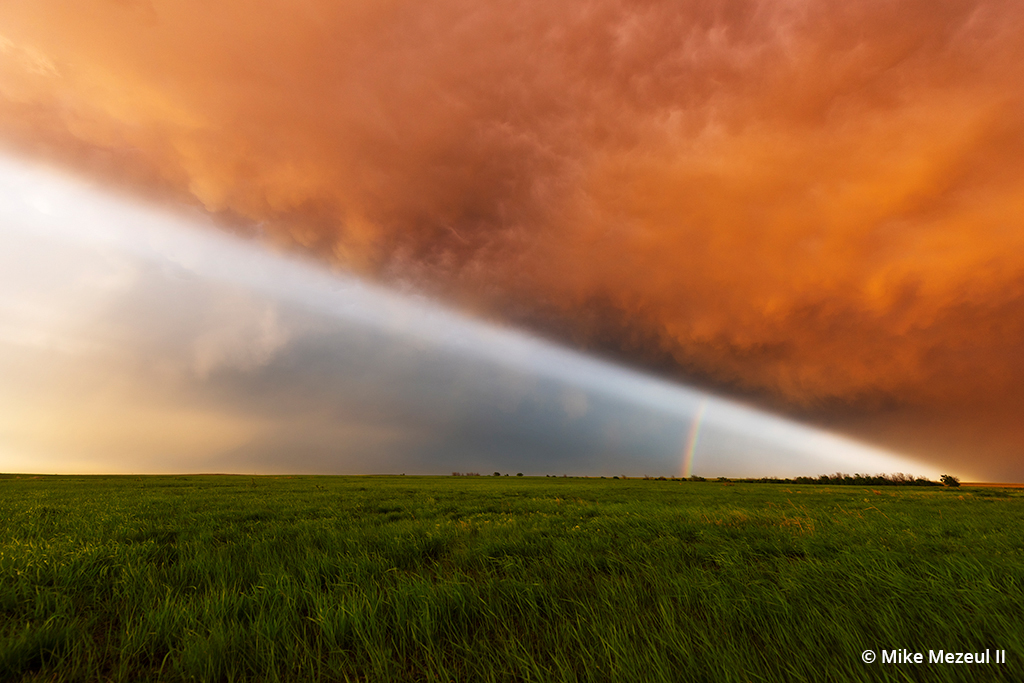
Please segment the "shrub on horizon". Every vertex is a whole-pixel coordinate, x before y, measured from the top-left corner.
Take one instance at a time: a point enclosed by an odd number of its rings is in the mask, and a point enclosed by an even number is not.
[[[946,474],[942,474],[940,478],[941,481],[944,486],[952,488],[960,487],[960,482],[959,478],[952,475]]]

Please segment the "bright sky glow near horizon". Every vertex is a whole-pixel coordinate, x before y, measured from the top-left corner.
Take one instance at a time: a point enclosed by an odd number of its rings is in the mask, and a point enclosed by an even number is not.
[[[160,212],[11,158],[0,159],[0,366],[6,380],[0,389],[0,454],[5,472],[180,472],[441,473],[461,471],[679,476],[695,411],[704,402],[702,433],[692,472],[718,476],[783,476],[840,471],[936,473],[935,468],[568,350],[518,331],[473,320],[421,297],[392,292],[345,275],[334,274],[215,230],[203,216]]]

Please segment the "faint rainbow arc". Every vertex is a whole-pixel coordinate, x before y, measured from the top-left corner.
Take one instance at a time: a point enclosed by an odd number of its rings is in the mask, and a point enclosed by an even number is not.
[[[684,478],[690,477],[692,473],[692,467],[694,454],[699,437],[701,424],[706,411],[707,403],[707,399],[702,399],[695,414],[690,427],[683,456],[683,463],[682,474]]]

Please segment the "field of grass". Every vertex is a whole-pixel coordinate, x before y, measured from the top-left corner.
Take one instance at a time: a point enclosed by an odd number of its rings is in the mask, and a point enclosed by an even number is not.
[[[508,477],[7,477],[0,479],[0,681],[633,681],[1024,680],[1024,490],[842,487],[633,480]],[[882,664],[882,650],[923,651],[1006,651],[1006,664]],[[865,665],[861,652],[875,650],[879,660]]]

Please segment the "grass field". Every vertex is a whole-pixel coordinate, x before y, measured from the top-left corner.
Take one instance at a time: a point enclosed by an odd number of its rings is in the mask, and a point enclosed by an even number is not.
[[[7,477],[0,480],[0,681],[643,681],[1024,680],[1024,491],[987,488],[831,487],[640,480],[507,477]],[[1007,664],[927,664],[929,650],[964,651],[1006,650]],[[882,664],[882,649],[923,652],[925,664]],[[865,665],[861,652],[875,650],[879,660]]]

